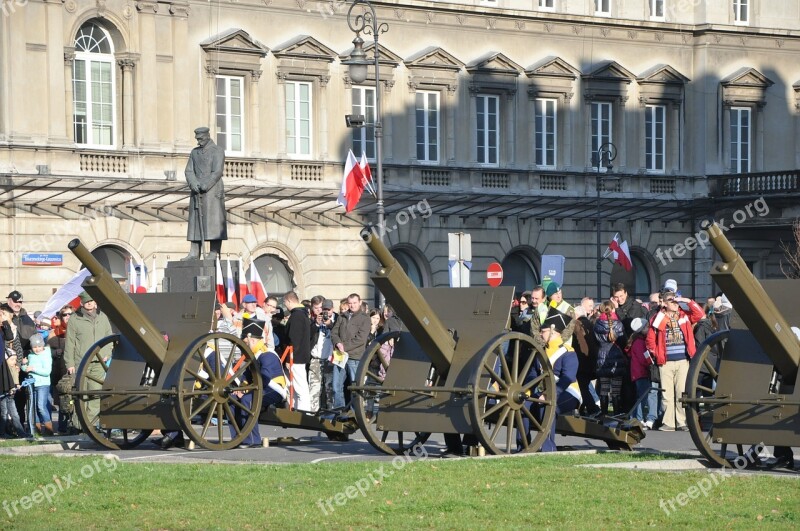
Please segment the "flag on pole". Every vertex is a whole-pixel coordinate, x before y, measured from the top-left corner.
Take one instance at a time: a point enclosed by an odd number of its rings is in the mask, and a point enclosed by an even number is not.
[[[259,306],[263,306],[265,300],[267,296],[267,294],[259,273],[257,269],[254,260],[250,267],[250,282],[249,291],[256,297]]]
[[[149,292],[153,293],[157,292],[157,277],[156,258],[154,254],[153,259],[153,265],[152,269],[150,273],[150,283]]]
[[[628,246],[627,241],[620,241],[619,233],[617,233],[609,244],[608,248],[613,256],[615,263],[619,263],[626,271],[631,271],[632,267],[632,262],[630,252]],[[609,255],[607,251],[606,256]]]
[[[363,181],[366,188],[374,197],[377,197],[374,189],[372,183],[373,182],[371,170],[365,153],[362,151],[362,156],[359,164],[359,168],[361,169]]]
[[[358,162],[352,151],[350,149],[345,165],[341,188],[337,203],[345,207],[346,213],[351,212],[357,205],[364,190],[364,178]]]
[[[137,287],[137,274],[132,256],[129,260],[129,271],[128,275],[129,287],[129,293],[136,293]]]
[[[227,301],[231,302],[235,302],[234,298],[235,296],[235,286],[232,271],[230,260],[228,260],[227,263],[226,288],[226,293]]]
[[[52,295],[45,305],[40,318],[45,319],[50,318],[54,315],[64,306],[68,304],[74,299],[78,297],[83,290],[82,283],[90,274],[88,269],[83,268],[78,272]]]
[[[238,261],[238,294],[237,305],[241,307],[244,296],[248,294],[248,285],[247,278],[244,271],[243,266],[243,262],[240,258]]]
[[[220,262],[219,255],[217,255],[216,260],[216,290],[217,302],[220,304],[224,304],[226,301],[226,295],[223,280],[222,270]]]
[[[144,262],[140,262],[138,266],[139,272],[139,280],[137,284],[136,293],[147,293],[147,275],[146,268]]]

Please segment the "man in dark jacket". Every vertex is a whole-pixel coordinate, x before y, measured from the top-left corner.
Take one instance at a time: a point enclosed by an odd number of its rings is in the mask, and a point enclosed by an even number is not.
[[[611,287],[612,300],[617,306],[616,313],[623,326],[624,332],[622,336],[617,338],[617,345],[624,351],[627,345],[628,339],[632,334],[631,324],[635,318],[647,319],[647,311],[644,306],[636,301],[630,296],[624,283],[616,283]],[[637,398],[635,387],[629,376],[623,377],[621,393],[621,403],[618,405],[626,411],[632,408]]]
[[[333,377],[334,387],[334,408],[343,408],[345,404],[345,382],[346,376],[352,384],[356,382],[356,374],[359,362],[365,351],[371,329],[371,321],[369,316],[361,310],[361,296],[353,292],[347,299],[348,310],[338,317],[332,331],[332,341],[338,352],[348,353],[348,360],[343,368],[335,364]]]
[[[311,411],[311,406],[307,367],[311,359],[311,322],[306,308],[300,302],[298,296],[293,290],[285,294],[283,298],[284,303],[290,313],[286,326],[286,336],[288,345],[292,347],[292,361],[289,365],[291,385],[293,390],[293,410]],[[289,363],[288,358],[284,363]]]
[[[13,313],[12,319],[13,327],[17,330],[12,342],[18,342],[19,347],[14,350],[17,358],[17,367],[21,367],[23,358],[28,356],[31,352],[30,339],[34,334],[37,334],[36,326],[33,320],[22,306],[23,302],[23,296],[19,291],[15,290],[8,294],[7,299],[7,303]],[[30,387],[24,392],[16,393],[14,399],[20,414],[20,418],[23,425],[27,425],[28,404],[30,391]],[[19,375],[19,380],[22,381],[27,377],[27,373],[21,371]]]
[[[191,243],[190,253],[182,260],[191,260],[199,258],[201,247],[206,240],[210,241],[210,252],[207,258],[213,260],[220,254],[222,241],[227,239],[226,217],[224,188],[222,179],[225,159],[224,150],[211,140],[208,127],[201,127],[194,130],[198,146],[192,150],[185,171],[186,180],[192,193],[190,199],[187,238]]]

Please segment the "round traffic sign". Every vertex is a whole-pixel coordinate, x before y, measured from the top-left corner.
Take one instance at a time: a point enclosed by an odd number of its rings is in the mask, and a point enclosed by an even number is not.
[[[490,287],[498,287],[501,283],[503,279],[503,271],[502,267],[500,263],[494,262],[488,266],[487,271],[487,281]]]

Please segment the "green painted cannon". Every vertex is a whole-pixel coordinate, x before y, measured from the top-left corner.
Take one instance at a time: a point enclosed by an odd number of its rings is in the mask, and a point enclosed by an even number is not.
[[[731,321],[731,329],[716,333],[700,346],[691,362],[683,401],[687,414],[687,423],[695,445],[713,466],[730,466],[754,446],[800,446],[800,388],[797,384],[798,368],[800,364],[800,340],[790,328],[800,326],[800,280],[757,280],[716,223],[711,223],[704,230],[721,259],[711,268],[711,276],[731,302],[735,313]]]
[[[358,368],[353,402],[356,419],[364,435],[373,446],[389,454],[403,453],[426,440],[432,432],[461,437],[469,445],[480,445],[493,455],[537,451],[547,437],[555,417],[555,378],[547,355],[530,336],[508,330],[514,288],[416,288],[386,247],[366,229],[361,235],[381,265],[371,278],[409,331],[385,333],[368,346]],[[629,449],[645,436],[641,426],[634,422],[627,424],[614,419],[592,419],[565,415],[558,418],[557,432],[604,440],[610,447]],[[529,378],[530,368],[535,368],[536,377]]]

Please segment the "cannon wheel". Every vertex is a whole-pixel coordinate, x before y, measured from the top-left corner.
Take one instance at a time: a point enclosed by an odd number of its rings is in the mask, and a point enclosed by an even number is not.
[[[687,424],[693,441],[700,452],[714,467],[732,467],[735,459],[739,456],[744,455],[744,449],[742,445],[736,445],[736,452],[729,452],[727,443],[713,443],[713,414],[715,409],[726,404],[716,404],[690,403],[685,406]],[[711,336],[699,347],[697,352],[691,361],[685,388],[686,397],[691,399],[703,397],[715,398],[715,391],[703,377],[700,369],[706,369],[715,383],[717,379],[724,343],[729,337],[729,331],[722,331]],[[714,356],[710,356],[715,347],[720,354],[717,364],[712,362]]]
[[[537,452],[548,437],[555,418],[555,378],[547,355],[538,349],[530,336],[515,332],[510,332],[498,336],[478,353],[479,364],[476,368],[470,382],[473,387],[471,417],[476,436],[490,454],[507,454]],[[532,367],[539,367],[538,375],[526,383],[526,375]],[[499,444],[495,441],[501,432],[505,432],[505,442]],[[526,435],[524,420],[530,425],[530,436]],[[524,355],[523,345],[529,347],[530,355]]]
[[[375,448],[389,455],[400,455],[408,452],[416,446],[425,444],[431,433],[420,432],[408,433],[379,430],[376,423],[381,393],[379,389],[383,382],[378,373],[382,365],[387,372],[390,364],[381,357],[380,352],[382,345],[392,340],[397,340],[400,336],[399,330],[380,335],[368,346],[359,365],[356,376],[357,385],[362,386],[370,385],[375,387],[375,391],[368,390],[353,392],[352,403],[356,420],[359,427],[366,440]]]
[[[104,338],[95,343],[87,352],[78,368],[75,379],[74,391],[78,394],[73,394],[77,415],[83,430],[93,441],[100,445],[113,450],[122,450],[131,449],[138,446],[150,436],[153,430],[119,429],[99,429],[97,419],[91,419],[88,410],[88,402],[101,399],[91,393],[90,385],[95,384],[103,387],[105,376],[101,380],[95,376],[89,374],[90,363],[99,361],[99,366],[103,368],[103,374],[107,374],[108,368],[102,360],[101,350],[110,344],[116,345],[119,340],[119,335],[112,335]]]
[[[232,335],[221,333],[210,333],[196,339],[184,352],[179,375],[177,392],[179,420],[185,433],[198,445],[209,450],[225,450],[235,448],[249,435],[258,422],[263,395],[263,384],[256,358],[242,340]],[[230,346],[230,353],[224,366],[216,355],[211,362],[205,356],[210,346],[214,352],[220,352],[220,344],[225,351]],[[250,413],[243,427],[239,427],[234,420],[233,405]],[[253,401],[248,409],[233,392],[252,393]],[[199,431],[191,424],[194,416],[200,416],[202,426]],[[225,432],[229,430],[225,422],[235,430],[236,435],[225,441]],[[247,373],[258,375],[253,383],[242,379]],[[240,355],[245,359],[237,368],[235,360]],[[216,426],[211,425],[216,419]]]

